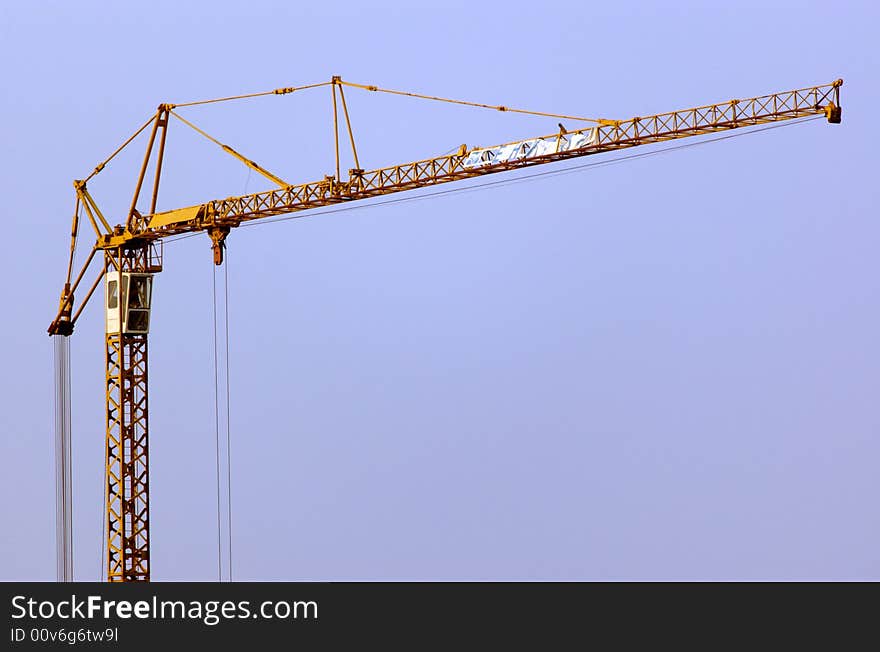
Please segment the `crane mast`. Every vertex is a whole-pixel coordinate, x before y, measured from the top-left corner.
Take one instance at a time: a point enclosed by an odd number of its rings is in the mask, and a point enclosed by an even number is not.
[[[106,398],[106,448],[105,452],[106,498],[106,574],[108,581],[149,581],[149,546],[148,347],[147,332],[133,332],[120,328],[107,329],[105,336]],[[161,271],[161,261],[155,248],[148,245],[105,250],[105,275],[118,274],[120,278],[136,279]],[[120,300],[118,304],[120,312],[124,303]]]
[[[376,92],[384,89],[351,83],[334,76],[329,83],[333,91],[334,121],[337,115],[337,90],[343,109],[356,165],[343,180],[339,166],[338,125],[336,143],[336,174],[309,183],[289,184],[231,148],[211,137],[174,111],[182,105],[162,104],[148,121],[106,161],[98,165],[87,179],[75,181],[76,201],[67,274],[57,312],[47,332],[54,337],[70,337],[76,321],[100,283],[105,280],[106,312],[105,358],[106,362],[106,577],[109,582],[150,581],[149,526],[148,367],[148,339],[152,276],[162,270],[162,240],[170,236],[205,231],[212,243],[214,263],[220,266],[228,233],[245,222],[451,182],[649,144],[811,116],[825,116],[830,124],[842,121],[839,94],[842,80],[817,86],[622,120],[595,119],[594,125],[569,131],[560,123],[559,132],[486,148],[461,148],[457,153],[371,170],[360,169],[343,89],[344,85]],[[169,121],[175,116],[279,187],[269,190],[160,212],[156,209]],[[147,148],[125,223],[111,227],[87,189],[87,181],[101,171],[106,163],[147,127],[151,127]],[[71,280],[81,207],[97,237],[76,278]],[[74,311],[74,297],[93,259],[103,256],[99,274]],[[154,174],[148,211],[141,213],[137,208],[149,165],[154,159]],[[289,87],[254,95],[285,95],[298,89]],[[457,102],[502,111],[518,111],[506,107]]]

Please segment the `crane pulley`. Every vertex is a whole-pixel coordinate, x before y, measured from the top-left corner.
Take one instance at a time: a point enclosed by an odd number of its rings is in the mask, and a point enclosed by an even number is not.
[[[149,549],[147,344],[153,274],[162,271],[162,241],[168,237],[205,231],[211,240],[214,264],[222,264],[226,240],[231,230],[247,222],[446,183],[644,145],[806,117],[823,116],[831,123],[841,122],[840,79],[828,84],[621,120],[589,118],[450,99],[347,82],[336,76],[328,82],[180,104],[161,103],[148,121],[85,178],[74,182],[76,199],[67,272],[58,309],[47,332],[60,338],[72,335],[78,317],[103,279],[105,287],[106,433],[106,569],[108,581],[144,581],[150,578]],[[370,170],[361,169],[343,87],[507,112],[528,114],[582,124],[568,128],[560,121],[558,132],[488,147],[470,148],[463,144],[456,153]],[[336,173],[311,182],[291,184],[201,129],[176,111],[184,107],[267,96],[281,96],[327,85],[332,90]],[[269,190],[156,212],[169,124],[172,118],[180,121],[277,186]],[[129,209],[122,222],[111,227],[86,186],[129,143],[149,128],[151,132]],[[80,218],[84,211],[96,238],[76,278],[72,275]],[[355,166],[342,176],[339,152],[339,109],[341,105]],[[103,258],[96,278],[75,309],[74,296],[99,251]],[[149,208],[141,213],[138,205],[150,162],[155,161]]]

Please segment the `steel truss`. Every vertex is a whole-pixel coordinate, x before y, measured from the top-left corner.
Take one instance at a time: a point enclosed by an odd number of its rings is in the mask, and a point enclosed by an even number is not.
[[[106,580],[112,582],[149,581],[150,571],[149,536],[148,355],[147,334],[130,334],[109,331],[106,335],[106,514]],[[105,271],[154,272],[161,270],[161,261],[147,245],[133,248],[120,248],[105,251]]]

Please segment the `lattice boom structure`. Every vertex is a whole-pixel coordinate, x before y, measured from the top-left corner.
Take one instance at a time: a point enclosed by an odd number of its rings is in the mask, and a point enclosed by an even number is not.
[[[565,149],[537,156],[525,156],[478,167],[466,166],[467,152],[366,171],[350,170],[348,181],[340,181],[331,176],[322,180],[228,199],[214,200],[204,204],[153,215],[144,220],[148,226],[141,233],[132,233],[129,237],[157,238],[211,228],[217,226],[234,227],[245,221],[440,184],[515,169],[654,143],[814,115],[827,115],[831,121],[839,120],[839,82],[825,85],[693,108],[615,122],[590,128],[595,134],[585,146],[574,149]],[[537,137],[541,140],[558,138],[559,134]],[[583,134],[584,129],[564,135]]]

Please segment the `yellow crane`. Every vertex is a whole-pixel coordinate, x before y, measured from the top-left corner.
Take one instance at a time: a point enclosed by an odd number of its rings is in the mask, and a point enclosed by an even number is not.
[[[148,422],[148,338],[153,275],[162,270],[162,239],[172,236],[204,231],[212,242],[214,264],[222,264],[226,239],[231,230],[245,222],[518,169],[649,144],[823,114],[831,124],[841,122],[840,79],[828,84],[622,120],[596,119],[469,102],[356,84],[334,77],[329,82],[183,104],[160,104],[151,118],[86,178],[74,182],[76,198],[67,271],[57,312],[47,332],[58,339],[70,336],[86,304],[103,280],[105,288],[106,358],[106,576],[108,581],[150,581]],[[345,87],[467,105],[504,112],[523,113],[588,124],[568,131],[560,122],[558,132],[485,148],[460,147],[456,153],[373,170],[361,170],[344,93]],[[265,96],[283,95],[328,85],[332,91],[336,173],[309,183],[291,184],[203,131],[176,111],[187,106]],[[276,186],[269,190],[161,212],[156,211],[168,126],[172,117],[198,132]],[[111,226],[86,186],[127,145],[149,128],[149,139],[129,209],[122,223]],[[81,213],[85,213],[96,239],[76,277],[72,273]],[[339,158],[340,104],[355,166],[343,178]],[[73,299],[94,259],[99,258],[99,273],[77,306]],[[153,182],[146,211],[138,208],[147,171],[153,161]]]

